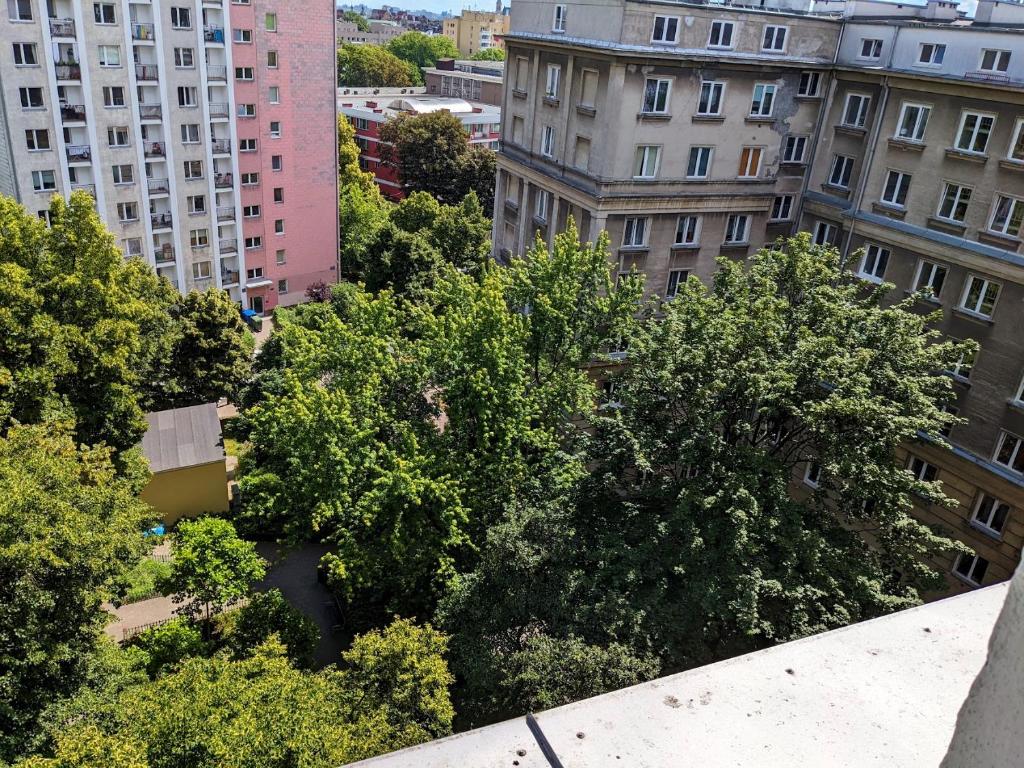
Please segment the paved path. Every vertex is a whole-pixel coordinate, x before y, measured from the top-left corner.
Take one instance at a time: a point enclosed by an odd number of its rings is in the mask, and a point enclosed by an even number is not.
[[[171,598],[162,596],[120,606],[118,609],[110,605],[106,606],[107,610],[113,613],[116,618],[105,627],[106,634],[119,642],[123,640],[125,631],[151,624],[163,622],[174,617],[180,604],[173,603]]]

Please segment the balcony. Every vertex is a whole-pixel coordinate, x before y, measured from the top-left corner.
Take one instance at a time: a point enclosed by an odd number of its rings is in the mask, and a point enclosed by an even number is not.
[[[60,108],[61,116],[63,122],[86,122],[86,109],[84,105],[79,105],[61,104]]]
[[[136,79],[140,81],[156,81],[158,78],[158,69],[157,65],[147,64],[135,64]]]
[[[132,23],[131,30],[132,39],[138,41],[155,41],[155,36],[154,25],[149,23]]]
[[[239,271],[232,271],[226,270],[221,272],[221,282],[223,287],[227,287],[237,285],[239,282]]]
[[[210,81],[226,81],[227,77],[227,68],[223,65],[211,65],[207,67],[207,79]]]
[[[216,217],[218,222],[235,220],[236,215],[234,206],[224,206],[216,208]]]
[[[66,145],[66,154],[69,163],[86,163],[91,162],[91,149],[90,145]]]
[[[79,64],[75,63],[57,63],[55,66],[55,75],[57,81],[81,81],[81,68]]]
[[[91,184],[72,183],[71,188],[72,192],[79,191],[85,192],[95,199],[96,197],[96,191],[95,184]]]
[[[162,107],[158,104],[140,104],[139,106],[140,120],[162,120]]]
[[[210,26],[204,27],[204,41],[208,43],[213,43],[222,44],[225,42],[224,31],[223,27]]]
[[[211,118],[229,118],[229,105],[224,103],[211,103],[209,106],[209,113]]]
[[[237,241],[233,239],[221,239],[219,242],[219,250],[221,254],[237,253]]]
[[[175,262],[175,257],[172,244],[170,243],[164,243],[156,250],[155,259],[157,264],[166,264]]]
[[[166,151],[164,142],[154,141],[144,141],[144,153],[147,158],[164,158]]]
[[[61,19],[49,18],[50,33],[52,37],[67,37],[74,38],[76,35],[74,19]]]
[[[233,185],[233,173],[215,173],[215,188],[222,189],[231,188]]]
[[[150,215],[151,225],[154,230],[161,229],[166,229],[172,227],[172,214],[168,212],[164,213],[154,213]]]
[[[152,179],[152,178],[148,180],[148,190],[150,195],[169,194],[169,184],[168,179],[164,178]]]
[[[211,139],[212,154],[230,154],[231,150],[231,143],[229,139]]]

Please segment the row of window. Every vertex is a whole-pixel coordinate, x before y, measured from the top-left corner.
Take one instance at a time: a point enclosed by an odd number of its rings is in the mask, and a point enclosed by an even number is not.
[[[981,48],[978,55],[977,71],[985,73],[996,74],[1007,73],[1011,56],[1011,50],[985,48]],[[944,61],[947,48],[946,44],[934,42],[921,42],[914,63],[918,67],[937,68],[941,67]],[[869,61],[877,61],[881,59],[884,40],[872,38],[861,38],[860,42],[858,58]]]

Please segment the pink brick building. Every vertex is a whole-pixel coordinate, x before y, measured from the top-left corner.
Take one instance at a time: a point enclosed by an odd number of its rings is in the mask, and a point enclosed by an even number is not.
[[[338,249],[335,85],[336,81],[335,0],[253,0],[246,2],[233,1],[223,5],[229,9],[229,20],[239,184],[246,304],[259,312],[304,301],[306,288],[315,281],[335,282]]]

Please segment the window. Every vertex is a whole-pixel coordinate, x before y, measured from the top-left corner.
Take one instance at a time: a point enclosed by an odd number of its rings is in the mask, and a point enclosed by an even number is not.
[[[860,58],[869,59],[879,59],[881,56],[883,41],[879,39],[869,39],[865,38],[861,39]]]
[[[996,463],[1000,464],[1009,468],[1018,473],[1024,474],[1024,440],[1017,436],[1004,431],[1001,435],[995,458]]]
[[[918,142],[923,141],[930,112],[929,106],[904,102],[902,106],[897,126],[895,138]]]
[[[274,222],[274,230],[275,234],[279,235],[283,235],[285,232],[285,224],[284,219],[275,219]]]
[[[748,241],[749,223],[749,216],[742,214],[730,214],[727,220],[724,241],[725,244],[744,244]]]
[[[554,129],[549,126],[544,126],[542,131],[541,144],[541,154],[548,158],[553,157],[554,149]]]
[[[946,48],[945,44],[927,43],[922,43],[919,50],[918,65],[939,66],[943,61]]]
[[[243,218],[258,218],[261,214],[261,208],[259,204],[243,205]]]
[[[265,29],[269,32],[278,32],[278,22],[276,13],[265,13]]]
[[[186,160],[183,165],[184,169],[184,175],[186,179],[199,179],[203,177],[202,162],[198,160]]]
[[[239,103],[237,106],[237,111],[238,117],[245,118],[254,118],[256,114],[256,105],[251,103]]]
[[[1011,237],[1019,236],[1024,215],[1024,200],[1002,195],[998,195],[993,211],[989,229],[994,232]]]
[[[961,302],[961,309],[985,318],[990,318],[1000,291],[1000,284],[983,277],[971,275],[966,282]]]
[[[862,258],[858,272],[858,276],[870,282],[881,283],[891,254],[890,250],[877,245],[868,245]]]
[[[269,125],[269,132],[271,138],[281,138],[282,130],[280,121],[271,121]]]
[[[808,462],[805,471],[803,481],[806,486],[817,489],[819,485],[821,477],[821,466],[816,462]]]
[[[785,49],[785,45],[787,34],[787,28],[783,26],[765,25],[762,41],[762,50],[768,52],[783,52]]]
[[[979,66],[979,70],[986,72],[993,72],[1004,73],[1007,71],[1011,53],[1007,50],[983,49]]]
[[[958,223],[964,222],[972,192],[971,188],[954,183],[945,182],[944,188],[937,213],[938,218]]]
[[[708,43],[708,47],[713,48],[732,48],[732,43],[734,26],[732,22],[722,21],[713,21],[711,27]]]
[[[667,79],[654,79],[648,78],[645,83],[644,97],[641,112],[647,114],[666,114],[668,111],[668,101],[671,84],[671,80]]]
[[[132,165],[128,164],[114,165],[111,167],[113,182],[115,184],[130,184],[134,183],[134,169]]]
[[[119,46],[105,45],[100,45],[98,48],[98,56],[100,67],[121,67],[121,62],[120,50]]]
[[[275,50],[269,50],[267,53],[267,67],[273,69],[278,68],[278,52]]]
[[[660,156],[660,147],[651,145],[642,145],[637,147],[635,156],[634,173],[634,178],[653,178],[657,175]]]
[[[128,127],[111,127],[107,129],[108,139],[108,146],[111,148],[121,148],[128,147],[130,143],[130,137]]]
[[[957,558],[953,569],[954,573],[969,583],[975,586],[980,586],[984,579],[988,565],[988,561],[977,555],[960,553]]]
[[[103,86],[103,97],[105,107],[125,107],[125,102],[124,89],[119,86]]]
[[[819,97],[820,91],[821,73],[813,71],[802,72],[798,88],[798,95],[806,97]]]
[[[582,80],[580,101],[580,105],[592,109],[596,108],[596,102],[599,80],[599,74],[597,70],[587,69],[582,70]]]
[[[656,15],[651,40],[656,43],[676,43],[678,39],[679,17]]]
[[[19,91],[21,106],[26,109],[39,109],[43,108],[43,97],[42,88],[36,87],[21,87]],[[104,89],[105,94],[107,89]]]
[[[197,124],[181,124],[180,128],[182,144],[198,144],[200,141],[200,126]]]
[[[705,146],[690,147],[687,170],[687,178],[707,178],[709,174],[712,158],[713,148]]]
[[[31,43],[13,43],[13,50],[14,64],[20,66],[33,66],[38,64],[36,53],[35,45]]]
[[[755,178],[759,175],[761,163],[762,148],[758,147],[742,147],[737,176],[741,178]]]
[[[837,226],[826,222],[820,221],[816,223],[813,238],[813,244],[820,246],[826,246],[833,245],[836,241],[838,230]]]
[[[804,159],[808,140],[808,136],[791,136],[786,137],[784,146],[783,157],[783,162],[790,163],[802,163]]]
[[[194,52],[193,48],[177,47],[173,51],[175,68],[194,68]]]
[[[688,270],[678,269],[674,269],[669,271],[667,284],[665,294],[666,299],[674,298],[678,293],[681,286],[685,284],[689,274]]]
[[[257,150],[257,139],[252,138],[239,139],[239,152],[253,152]]]
[[[254,268],[250,268],[246,270],[246,276],[248,280],[253,280],[258,279],[263,277],[264,271],[262,267],[258,267]]]
[[[117,204],[118,219],[122,223],[137,221],[139,219],[138,210],[138,204],[134,202],[123,202]]]
[[[201,248],[208,247],[209,243],[208,229],[204,228],[194,229],[190,231],[190,242],[192,248]],[[193,264],[194,268],[200,264]],[[208,265],[210,262],[202,262]],[[210,275],[204,275],[207,277]]]
[[[286,279],[278,280],[277,285],[279,294],[283,294],[288,292],[288,282]]]
[[[922,482],[933,482],[937,478],[938,472],[938,468],[918,457],[911,457],[908,468],[915,480]]]
[[[56,189],[56,180],[54,171],[50,170],[32,171],[33,189],[38,192],[47,191],[51,191]]]
[[[575,142],[573,160],[573,166],[578,169],[585,171],[589,169],[589,160],[591,143],[589,139],[578,135]]]
[[[986,151],[987,145],[995,120],[995,116],[969,112],[965,112],[962,117],[957,135],[955,148],[964,152],[982,154]]]
[[[770,216],[771,221],[782,221],[789,220],[791,216],[793,204],[793,195],[781,195],[774,198]]]
[[[871,100],[870,96],[850,93],[847,97],[843,113],[842,121],[842,125],[848,127],[865,128]]]
[[[274,104],[280,104],[280,90],[279,86],[269,86],[268,91],[268,99],[269,103]]]
[[[549,98],[558,98],[560,75],[561,69],[560,65],[554,64],[548,64],[546,72],[546,79],[545,96]]]
[[[271,169],[275,172],[279,172],[283,170],[283,155],[271,155]]]
[[[539,222],[546,222],[548,215],[548,209],[550,197],[550,193],[545,190],[537,190],[534,199],[534,219]]]
[[[33,20],[32,10],[33,0],[8,0],[9,19],[12,21],[29,21]]]
[[[244,239],[244,246],[246,250],[258,249],[262,247],[262,236],[251,236]]]
[[[776,85],[762,84],[756,84],[754,87],[750,111],[750,115],[754,117],[767,117],[771,116],[776,89]]]
[[[981,494],[976,504],[972,518],[972,523],[991,533],[998,535],[1002,533],[1010,510],[1009,505],[986,494]]]
[[[252,44],[252,29],[240,29],[236,28],[232,30],[233,33],[232,38],[234,43],[239,44]]]
[[[196,87],[182,86],[177,87],[177,98],[179,107],[190,108],[198,106],[197,91]]]
[[[240,184],[243,186],[258,186],[259,182],[259,172],[245,172],[240,174]]]
[[[194,262],[192,265],[192,271],[193,279],[197,280],[208,279],[212,276],[211,263],[210,261],[204,261],[200,262]]]
[[[254,80],[254,67],[235,67],[235,79],[239,81],[250,81]]]
[[[646,246],[646,239],[648,219],[643,217],[626,217],[624,224],[622,248],[640,248]]]
[[[1006,157],[1010,160],[1024,163],[1024,117],[1017,121],[1013,137]]]
[[[93,3],[94,15],[94,21],[98,24],[111,25],[116,23],[114,3]]]
[[[963,352],[958,359],[946,373],[959,380],[964,381],[970,380],[969,379],[976,361],[977,354],[975,351]]]
[[[124,240],[124,252],[126,256],[142,256],[142,242],[140,238],[128,238]]]
[[[914,282],[914,291],[935,298],[939,297],[948,272],[946,267],[937,263],[926,260],[920,260]]]
[[[851,156],[835,155],[831,167],[828,182],[829,185],[844,189],[849,188],[854,160]]]
[[[50,149],[49,134],[47,129],[30,129],[25,131],[26,139],[26,143],[28,151],[42,151]]]
[[[674,243],[675,246],[690,247],[698,245],[701,226],[701,217],[693,215],[687,215],[678,217]]]
[[[275,263],[278,265],[282,265],[286,264],[286,249],[278,249],[275,253]]]
[[[189,214],[198,215],[205,214],[207,209],[206,210],[205,195],[192,195],[187,197],[188,209]]]
[[[191,9],[186,7],[171,7],[170,11],[171,15],[171,26],[175,29],[191,29],[192,25],[191,18]]]
[[[883,188],[881,199],[886,204],[897,207],[905,207],[907,197],[911,180],[910,174],[895,170],[889,170]]]
[[[556,4],[553,13],[552,32],[564,33],[566,28],[567,5],[563,4]]]
[[[703,81],[701,85],[698,107],[698,114],[706,116],[719,116],[721,113],[725,82]]]
[[[284,202],[284,191],[283,187],[274,187],[272,191],[273,202],[276,204],[280,204]]]

